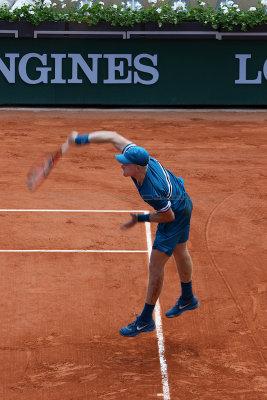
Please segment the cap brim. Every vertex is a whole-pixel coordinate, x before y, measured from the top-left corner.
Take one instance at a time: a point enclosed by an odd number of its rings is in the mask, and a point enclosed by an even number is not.
[[[131,164],[131,162],[123,155],[115,155],[116,158],[118,162],[122,163],[123,164]]]

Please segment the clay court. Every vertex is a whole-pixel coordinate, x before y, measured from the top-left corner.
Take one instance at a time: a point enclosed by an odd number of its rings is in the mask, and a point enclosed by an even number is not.
[[[1,109],[1,136],[0,286],[0,400],[156,400],[260,400],[267,399],[267,311],[266,307],[267,277],[266,271],[267,257],[266,225],[267,219],[267,112],[200,111],[60,110],[9,110]],[[61,145],[73,129],[83,133],[96,130],[114,130],[146,149],[167,168],[185,180],[185,186],[193,201],[194,208],[188,245],[194,264],[194,290],[200,301],[200,308],[169,320],[164,315],[181,291],[174,261],[170,259],[166,266],[164,287],[157,310],[157,331],[140,335],[135,338],[125,338],[119,335],[119,329],[135,319],[134,312],[140,313],[144,303],[148,272],[148,257],[157,225],[141,224],[126,232],[119,230],[132,210],[151,211],[139,196],[131,180],[123,177],[112,145],[106,144],[71,148],[52,171],[49,177],[35,193],[29,193],[24,180],[30,167],[39,157]]]

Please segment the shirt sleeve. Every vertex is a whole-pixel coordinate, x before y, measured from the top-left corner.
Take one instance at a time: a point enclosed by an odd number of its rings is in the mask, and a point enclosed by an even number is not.
[[[162,199],[158,198],[148,199],[143,198],[143,200],[144,200],[158,212],[161,213],[167,212],[171,207],[171,202],[167,199]]]

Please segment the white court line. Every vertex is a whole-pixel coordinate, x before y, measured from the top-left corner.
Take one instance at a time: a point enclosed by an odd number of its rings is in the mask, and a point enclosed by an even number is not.
[[[0,250],[0,253],[27,253],[38,253],[36,252],[45,253],[148,253],[148,250],[74,250],[76,249],[70,250],[58,250],[34,249],[24,249],[18,250],[20,249],[12,250],[2,250],[4,249]]]
[[[237,108],[233,106],[232,108],[193,108],[180,108],[179,106],[172,108],[160,107],[156,106],[153,108],[108,108],[102,107],[96,108],[86,107],[81,108],[77,108],[67,107],[64,108],[60,107],[27,107],[29,108],[21,107],[0,107],[0,111],[13,111],[44,112],[42,111],[51,112],[72,112],[76,113],[80,112],[91,113],[101,112],[106,113],[126,113],[130,112],[137,113],[149,113],[147,112],[156,113],[162,112],[185,113],[194,113],[217,112],[249,112],[253,113],[258,112],[266,112],[266,109],[262,107],[263,108],[251,109],[250,107],[242,108]]]
[[[85,209],[87,210],[73,209],[0,209],[0,212],[64,212],[69,213],[67,212],[74,213],[76,212],[79,213],[85,212],[100,213],[144,213],[144,210],[95,210]]]
[[[163,389],[163,394],[158,394],[159,396],[163,396],[164,400],[170,400],[170,395],[168,379],[167,366],[165,356],[165,352],[163,332],[162,326],[161,313],[159,301],[157,301],[155,308],[155,318],[156,328],[158,343],[158,347],[161,370],[162,381]],[[20,252],[24,253],[28,252],[55,253],[55,252],[60,253],[146,253],[150,256],[152,249],[152,239],[151,234],[150,223],[146,222],[145,225],[146,230],[147,250],[132,250],[134,251],[126,250],[0,250],[0,253],[16,253]],[[147,214],[149,211],[139,210],[136,211],[132,210],[76,210],[34,209],[0,209],[0,212],[100,212],[110,213],[121,212],[128,212],[126,213],[135,212],[141,212]]]
[[[155,308],[155,319],[157,335],[158,343],[158,348],[160,361],[161,371],[163,390],[163,396],[164,400],[170,400],[170,393],[168,380],[167,365],[165,355],[164,339],[162,326],[161,311],[159,301],[157,301]],[[146,221],[145,225],[146,229],[146,236],[148,251],[148,255],[150,255],[152,250],[152,239],[151,234],[150,223]],[[144,212],[147,213],[149,212]],[[160,395],[162,394],[157,394]]]
[[[31,253],[35,253],[39,252],[42,253],[102,253],[147,253],[149,250],[74,250],[76,249],[68,250],[49,250],[33,249],[21,250],[0,250],[0,253],[20,253],[18,252],[24,253],[28,252]],[[90,213],[88,212],[103,213],[123,213],[140,212],[144,213],[144,210],[80,210],[74,209],[70,210],[58,209],[0,209],[0,212],[73,212],[71,213],[80,212],[85,212]]]

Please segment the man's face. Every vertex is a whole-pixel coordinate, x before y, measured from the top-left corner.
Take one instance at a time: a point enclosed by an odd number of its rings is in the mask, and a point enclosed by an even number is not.
[[[136,175],[137,171],[137,165],[135,164],[122,164],[121,167],[123,170],[123,176],[127,177],[132,176],[134,177]]]

